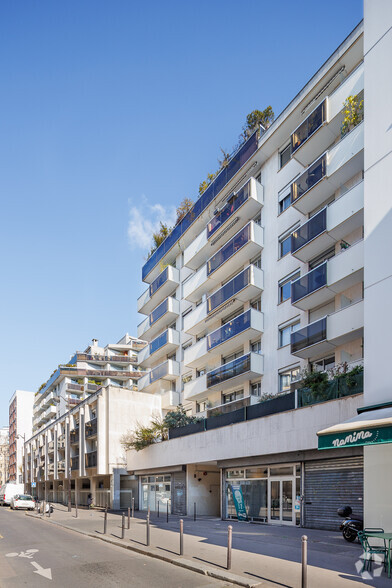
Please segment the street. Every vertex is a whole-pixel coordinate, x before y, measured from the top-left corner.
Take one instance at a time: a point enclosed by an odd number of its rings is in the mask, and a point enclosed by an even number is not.
[[[58,587],[110,586],[157,587],[164,586],[176,588],[221,587],[227,584],[160,561],[95,540],[52,525],[46,524],[27,516],[22,512],[16,512],[4,507],[0,509],[0,588],[27,586],[32,587],[41,587],[46,584]]]

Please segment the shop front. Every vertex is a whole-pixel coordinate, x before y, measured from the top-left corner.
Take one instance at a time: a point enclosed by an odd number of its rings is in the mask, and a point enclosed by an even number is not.
[[[224,518],[284,525],[299,525],[301,510],[301,465],[299,463],[281,465],[248,467],[224,470]]]
[[[167,504],[169,504],[169,512],[171,512],[171,474],[160,475],[141,476],[141,511],[147,511],[149,507],[151,511],[158,512],[158,507],[161,512],[167,510]]]

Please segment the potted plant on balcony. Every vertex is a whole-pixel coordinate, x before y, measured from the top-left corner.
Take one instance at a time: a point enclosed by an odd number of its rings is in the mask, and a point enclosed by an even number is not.
[[[352,95],[348,97],[343,104],[343,108],[342,110],[343,116],[343,120],[341,130],[341,136],[343,137],[363,120],[363,109],[364,101],[360,99],[358,94],[356,95]]]

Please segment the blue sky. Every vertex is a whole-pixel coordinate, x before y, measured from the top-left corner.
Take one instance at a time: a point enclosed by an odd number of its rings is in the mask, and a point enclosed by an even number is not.
[[[0,296],[0,353],[1,381],[0,426],[8,422],[8,401],[15,389],[37,389],[59,363],[66,362],[76,349],[83,350],[94,336],[103,344],[116,341],[126,332],[133,334],[142,318],[136,314],[136,299],[146,286],[141,283],[141,270],[150,240],[150,232],[160,218],[171,221],[175,206],[185,197],[195,198],[200,183],[210,171],[215,171],[221,146],[229,152],[236,142],[247,113],[271,105],[277,115],[362,18],[362,0],[318,2],[282,0],[278,3],[262,0],[215,0],[151,2],[85,0],[51,1],[2,0],[0,11],[1,98],[0,125],[0,242],[2,277]]]

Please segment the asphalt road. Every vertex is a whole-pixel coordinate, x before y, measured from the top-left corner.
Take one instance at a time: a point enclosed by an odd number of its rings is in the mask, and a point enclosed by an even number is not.
[[[25,512],[16,512],[1,506],[0,511],[0,587],[39,587],[46,586],[76,588],[91,586],[98,587],[127,586],[149,588],[199,588],[233,586],[170,564],[117,547],[25,516]]]

